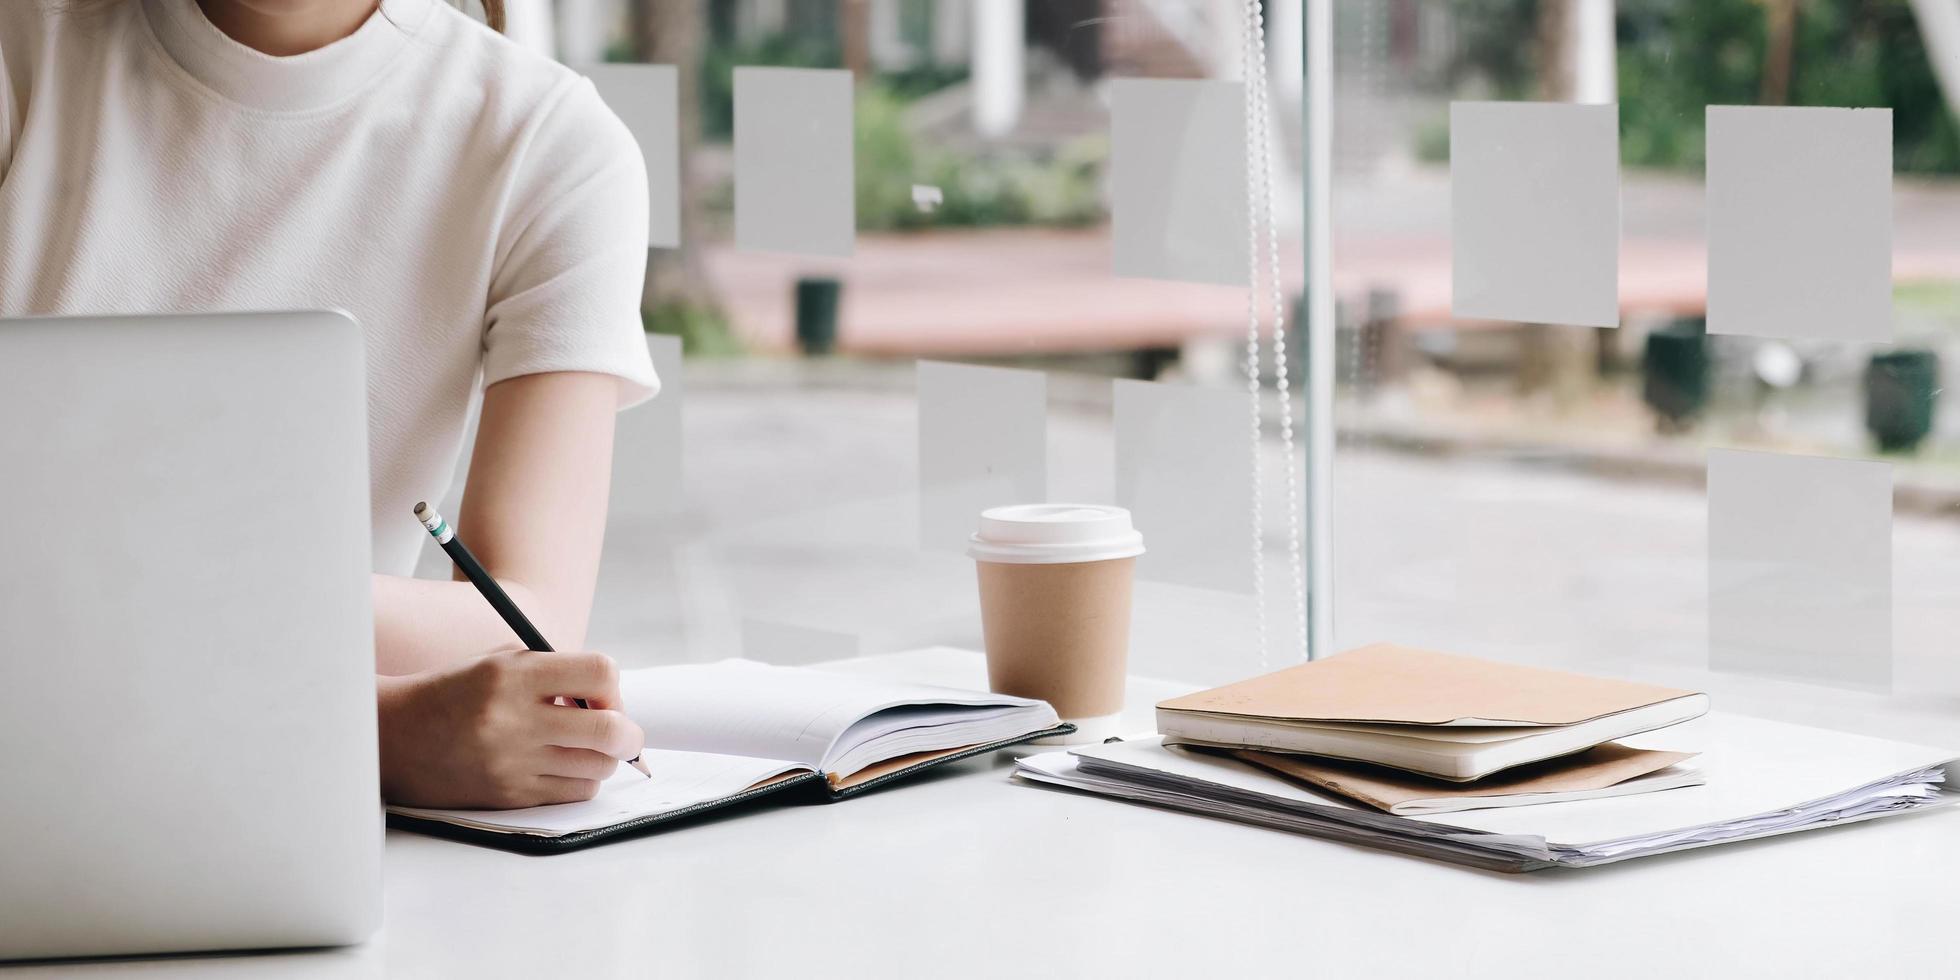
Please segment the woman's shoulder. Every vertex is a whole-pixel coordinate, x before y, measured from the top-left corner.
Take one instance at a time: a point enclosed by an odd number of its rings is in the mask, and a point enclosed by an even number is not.
[[[430,69],[445,77],[418,89],[451,93],[459,101],[452,107],[468,114],[470,127],[491,144],[506,146],[533,160],[561,160],[567,155],[641,165],[640,150],[631,133],[599,95],[593,84],[576,70],[517,43],[446,3],[426,1],[432,9],[431,23],[422,31]]]
[[[582,186],[590,196],[627,205],[646,194],[644,161],[632,132],[606,104],[590,80],[572,68],[514,42],[447,4],[432,3],[434,17],[422,32],[431,65],[442,77],[416,89],[451,94],[450,111],[465,113],[477,147],[496,147],[508,178],[518,185],[517,199],[534,202],[557,199]]]
[[[433,10],[429,29],[423,33],[431,42],[429,54],[445,73],[462,76],[449,80],[481,98],[480,110],[492,119],[534,124],[554,116],[567,116],[587,124],[611,116],[589,81],[572,68],[528,48],[495,31],[449,4],[425,0]]]

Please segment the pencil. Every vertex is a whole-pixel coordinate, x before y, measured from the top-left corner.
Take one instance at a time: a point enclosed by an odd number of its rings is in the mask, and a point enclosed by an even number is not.
[[[527,650],[550,653],[553,648],[492,576],[488,574],[440,514],[425,502],[417,502],[413,513],[479,592],[510,627]],[[650,770],[637,754],[628,764],[650,778]],[[585,699],[575,699],[578,708],[590,708]]]

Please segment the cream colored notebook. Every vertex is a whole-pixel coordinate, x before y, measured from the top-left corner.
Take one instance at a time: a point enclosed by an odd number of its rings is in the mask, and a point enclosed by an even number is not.
[[[1331,792],[1391,814],[1402,816],[1616,797],[1698,785],[1706,781],[1699,769],[1680,764],[1696,753],[1636,749],[1615,743],[1596,747],[1569,757],[1525,765],[1472,783],[1453,783],[1361,763],[1319,759],[1307,756],[1244,750],[1231,751],[1238,758],[1313,787]]]
[[[1170,743],[1305,754],[1366,762],[1454,781],[1476,780],[1511,767],[1575,753],[1613,740],[1690,720],[1708,711],[1707,695],[1677,689],[1504,663],[1389,644],[1376,644],[1217,688],[1163,701],[1157,707],[1158,728]]]

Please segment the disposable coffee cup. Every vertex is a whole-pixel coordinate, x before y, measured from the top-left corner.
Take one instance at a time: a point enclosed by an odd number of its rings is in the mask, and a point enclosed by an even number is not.
[[[990,688],[995,692],[1049,701],[1063,720],[1078,726],[1075,734],[1042,741],[1049,743],[1093,743],[1118,733],[1126,678],[1135,558],[1144,552],[1141,535],[1133,528],[1129,512],[1120,507],[1068,504],[1034,504],[997,507],[983,511],[967,552],[976,562]]]

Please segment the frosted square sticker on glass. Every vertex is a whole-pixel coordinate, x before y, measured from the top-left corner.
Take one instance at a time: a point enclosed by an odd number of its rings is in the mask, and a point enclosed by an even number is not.
[[[1114,270],[1118,276],[1244,285],[1248,274],[1243,86],[1232,82],[1166,79],[1119,79],[1111,82],[1111,169]]]
[[[921,361],[917,365],[918,411],[918,449],[921,545],[927,549],[964,551],[982,510],[994,506],[1043,502],[1046,498],[1046,375],[1038,371]]]
[[[1710,663],[1714,669],[1871,689],[1889,689],[1892,671],[1891,526],[1892,466],[1881,462],[1710,449],[1707,461],[1709,624]]]
[[[735,227],[737,246],[742,249],[833,256],[851,256],[855,239],[855,192],[853,154],[853,75],[845,69],[734,68]]]
[[[667,515],[679,511],[684,503],[683,459],[684,453],[683,422],[684,381],[681,339],[670,335],[647,334],[646,339],[660,385],[659,393],[650,401],[617,416],[610,502],[612,517],[624,519]]]
[[[1117,503],[1130,509],[1147,551],[1137,564],[1140,578],[1232,592],[1252,592],[1251,447],[1249,432],[1249,394],[1239,391],[1117,379],[1113,402]]]
[[[1884,343],[1891,341],[1892,169],[1891,113],[1889,109],[1709,106],[1706,110],[1707,149],[1708,329],[1712,333]]]
[[[1598,327],[1618,326],[1618,268],[1620,221],[1617,106],[1513,102],[1455,102],[1450,110],[1452,313],[1457,317]]]
[[[671,248],[681,245],[679,227],[678,106],[677,71],[673,65],[604,64],[585,67],[584,72],[605,102],[627,127],[642,150],[648,181],[649,207],[649,246]]]

